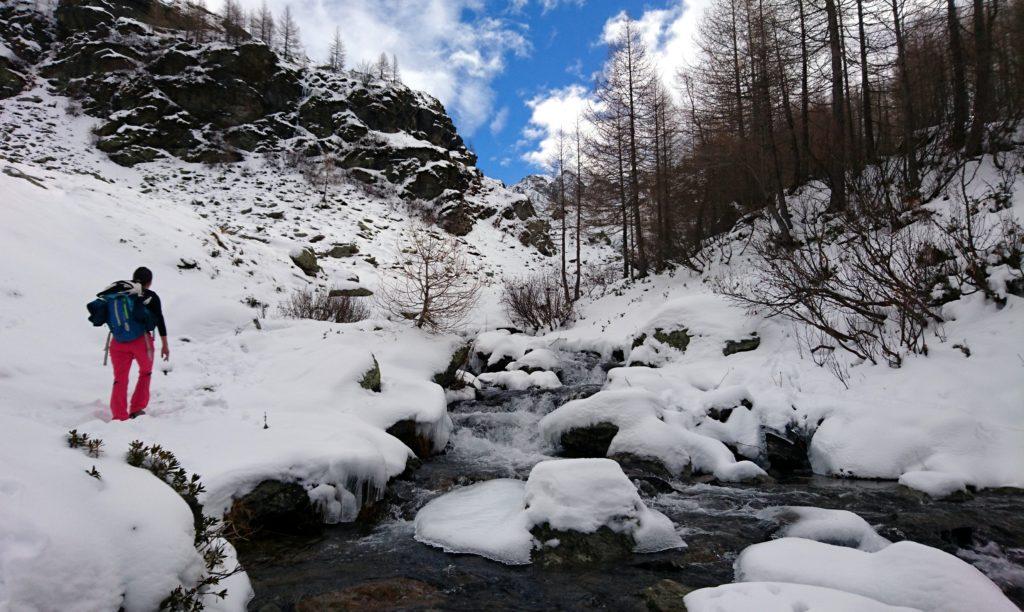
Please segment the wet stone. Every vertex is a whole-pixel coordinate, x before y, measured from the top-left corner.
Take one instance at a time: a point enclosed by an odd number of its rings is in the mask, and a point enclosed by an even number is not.
[[[695,589],[688,587],[669,579],[663,579],[643,590],[641,596],[650,611],[655,612],[686,612],[686,607],[683,602],[683,598]]]
[[[607,422],[601,422],[587,427],[571,429],[562,434],[560,441],[561,451],[561,456],[572,458],[599,458],[606,457],[610,444],[620,429],[615,425]]]
[[[356,610],[360,609],[381,611],[402,610],[435,609],[446,600],[441,590],[427,583],[409,578],[393,578],[366,582],[343,589],[304,598],[295,606],[296,612],[319,612],[325,610]]]

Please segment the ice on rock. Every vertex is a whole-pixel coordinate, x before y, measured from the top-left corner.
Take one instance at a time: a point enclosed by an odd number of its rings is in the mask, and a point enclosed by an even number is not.
[[[415,519],[416,540],[450,552],[475,554],[507,564],[530,564],[532,550],[542,544],[531,535],[531,528],[548,524],[553,530],[592,533],[603,527],[631,535],[638,553],[655,552],[685,545],[666,516],[645,506],[635,488],[615,461],[605,459],[567,459],[544,461],[535,466],[526,482],[509,479],[498,479],[472,485],[444,495],[430,502],[420,510]]]
[[[973,566],[940,550],[910,541],[896,542],[874,553],[798,538],[784,538],[747,547],[734,564],[736,582],[782,582],[819,586],[861,595],[887,604],[937,612],[962,612],[966,610],[984,610],[988,612],[1013,612],[1017,609],[992,582]]]
[[[914,608],[892,606],[863,596],[821,587],[807,585],[770,582],[746,582],[721,585],[717,587],[700,589],[687,594],[683,600],[688,612],[908,612],[916,612]]]
[[[777,537],[793,537],[814,540],[819,542],[854,548],[867,552],[876,552],[890,545],[890,541],[878,534],[863,518],[852,512],[841,510],[802,506],[784,506],[765,509],[759,513],[759,518],[777,521],[784,525],[777,533]]]

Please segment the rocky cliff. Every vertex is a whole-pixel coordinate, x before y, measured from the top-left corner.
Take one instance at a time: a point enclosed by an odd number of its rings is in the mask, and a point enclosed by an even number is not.
[[[200,22],[157,0],[61,0],[50,12],[24,0],[0,1],[0,98],[11,97],[42,82],[100,121],[95,132],[96,146],[118,164],[130,166],[172,156],[187,162],[232,163],[254,156],[279,157],[295,167],[342,174],[419,204],[447,231],[461,235],[470,231],[475,222],[501,212],[509,230],[524,242],[547,252],[546,231],[522,197],[507,193],[505,210],[497,211],[473,195],[498,189],[486,181],[439,100],[402,84],[350,71],[335,71],[286,60],[266,45],[242,31],[226,34],[215,15],[204,14]]]

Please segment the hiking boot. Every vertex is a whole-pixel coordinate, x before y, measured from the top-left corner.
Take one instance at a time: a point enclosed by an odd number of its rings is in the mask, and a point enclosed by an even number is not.
[[[130,414],[129,417],[130,419],[134,419],[137,417],[145,415],[145,410],[140,410],[140,411]]]

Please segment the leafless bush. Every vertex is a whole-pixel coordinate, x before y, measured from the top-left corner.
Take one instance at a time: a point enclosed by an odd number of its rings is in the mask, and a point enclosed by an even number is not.
[[[597,299],[607,294],[612,286],[621,280],[621,264],[613,262],[604,264],[592,263],[584,263],[582,267],[582,278],[581,287],[583,294],[592,299]]]
[[[65,111],[68,116],[74,117],[78,117],[82,115],[83,109],[81,101],[75,98],[68,98],[65,105]]]
[[[893,367],[900,367],[904,351],[927,353],[924,333],[930,323],[943,321],[929,297],[929,271],[918,255],[932,243],[924,225],[918,224],[896,231],[866,225],[862,220],[852,217],[829,221],[822,218],[805,225],[805,242],[790,248],[780,246],[770,236],[760,236],[751,243],[756,256],[751,261],[752,269],[742,282],[723,280],[718,283],[718,290],[751,310],[800,322],[824,334],[838,347],[875,364],[880,357]]]
[[[1004,208],[1014,180],[1006,177],[979,197],[968,196],[971,179],[962,171],[954,209],[948,217],[922,208],[908,207],[893,198],[895,185],[883,174],[850,187],[852,210],[845,215],[812,217],[804,221],[802,242],[792,247],[782,246],[763,231],[754,239],[750,273],[739,278],[719,280],[717,289],[751,310],[800,322],[815,332],[806,334],[811,355],[845,382],[846,377],[833,354],[837,347],[873,364],[880,359],[898,368],[905,353],[928,353],[925,332],[931,328],[938,333],[943,303],[977,291],[999,304],[1005,303],[1004,287],[994,287],[990,280],[993,266],[1007,264],[1011,283],[1024,274],[1021,268],[1021,226],[1007,216],[995,223],[993,213]]]
[[[540,273],[529,276],[505,281],[501,298],[501,303],[511,323],[515,326],[535,332],[545,329],[551,331],[561,328],[573,320],[576,314],[575,303],[567,299],[556,275]]]
[[[394,315],[413,321],[417,327],[437,331],[447,331],[457,328],[476,305],[482,284],[476,276],[476,270],[469,264],[457,239],[417,225],[408,232],[405,246],[400,246],[396,255],[395,276],[382,281],[378,297],[381,306]]]
[[[329,292],[324,290],[316,291],[309,289],[296,289],[280,307],[281,316],[292,318],[308,319],[338,323],[349,323],[364,320],[370,316],[370,308],[358,298],[343,296],[332,297]]]
[[[961,169],[955,189],[952,194],[955,206],[947,220],[935,223],[941,234],[942,247],[950,256],[949,275],[957,292],[963,296],[980,292],[999,305],[1006,304],[1005,287],[994,285],[990,280],[992,266],[1006,264],[1011,278],[1006,280],[1019,283],[1024,274],[1022,227],[1011,215],[1001,212],[1011,206],[1016,178],[1024,161],[1019,159],[1006,165],[998,171],[998,180],[979,196],[970,195],[968,186],[975,177],[968,177],[966,168]]]

